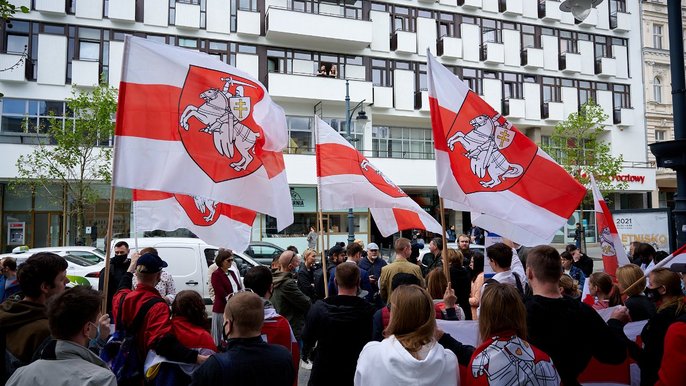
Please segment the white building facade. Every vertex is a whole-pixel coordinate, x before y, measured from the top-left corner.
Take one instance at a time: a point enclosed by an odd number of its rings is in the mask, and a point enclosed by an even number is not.
[[[629,189],[614,195],[615,208],[649,208],[655,188],[655,170],[648,165],[644,116],[642,44],[640,26],[640,3],[626,0],[604,0],[583,22],[577,23],[570,14],[559,11],[559,1],[545,0],[370,0],[182,0],[12,0],[13,4],[30,6],[30,14],[20,14],[0,31],[0,71],[0,90],[5,96],[0,101],[0,179],[2,186],[2,251],[12,247],[8,228],[24,222],[26,244],[37,246],[70,242],[70,225],[60,207],[45,203],[41,192],[21,193],[7,189],[7,182],[16,176],[16,158],[31,151],[36,134],[25,132],[23,121],[39,122],[50,112],[65,116],[64,100],[74,87],[87,88],[97,83],[101,73],[113,87],[119,84],[124,34],[131,34],[208,53],[255,76],[267,86],[273,99],[286,110],[291,138],[285,161],[294,204],[295,224],[279,234],[272,219],[260,215],[254,226],[254,239],[303,246],[308,227],[316,224],[316,186],[312,114],[319,114],[335,128],[345,131],[345,82],[349,80],[352,106],[360,102],[369,119],[365,126],[352,128],[356,147],[429,212],[438,217],[438,203],[426,79],[426,48],[530,138],[539,143],[548,141],[554,126],[586,101],[593,98],[608,113],[604,139],[611,143],[613,155],[623,155],[627,167],[617,178],[630,180]],[[366,207],[355,210],[355,237],[389,244],[391,240],[381,240]],[[115,233],[128,235],[131,220],[129,194],[122,190],[115,217]],[[346,213],[342,211],[326,215],[331,242],[347,239]],[[90,213],[86,222],[101,230],[92,239],[102,239],[107,215],[106,194]],[[469,227],[468,215],[449,213],[449,221],[458,231]],[[555,242],[569,242],[569,231],[561,230]],[[28,60],[20,62],[25,45]]]

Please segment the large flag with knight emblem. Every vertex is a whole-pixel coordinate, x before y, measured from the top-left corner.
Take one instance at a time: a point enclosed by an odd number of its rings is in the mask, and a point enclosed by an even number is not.
[[[317,173],[322,210],[335,210],[351,208],[369,208],[380,233],[385,237],[402,230],[415,229],[422,229],[437,233],[442,231],[440,224],[386,176],[337,132],[319,117],[315,117],[317,138],[316,151]]]
[[[603,259],[604,271],[615,278],[617,268],[630,263],[625,251],[612,215],[596,183],[593,175],[591,173],[590,177],[594,203],[594,208],[596,215],[596,226],[598,233],[598,239],[601,249],[601,254]]]
[[[133,204],[135,231],[139,233],[146,231],[161,230],[172,231],[181,228],[187,229],[209,244],[238,251],[243,251],[247,249],[250,242],[253,224],[256,217],[256,212],[246,209],[221,203],[207,198],[155,191],[139,190],[133,190]]]
[[[126,36],[116,124],[113,185],[135,189],[167,192],[198,197],[267,214],[277,219],[279,231],[293,222],[293,214],[282,151],[287,146],[288,138],[285,114],[279,106],[273,103],[264,86],[246,73],[209,55],[134,37]]]
[[[428,52],[428,87],[436,160],[437,182],[439,195],[445,199],[445,206],[456,210],[471,211],[473,224],[527,246],[550,243],[554,235],[565,223],[584,197],[586,190],[549,156],[527,137],[520,132],[475,93],[460,79],[435,59]]]

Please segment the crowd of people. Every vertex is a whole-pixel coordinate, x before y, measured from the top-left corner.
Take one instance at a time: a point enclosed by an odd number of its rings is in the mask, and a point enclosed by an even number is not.
[[[310,247],[301,254],[293,246],[275,258],[271,267],[251,267],[241,280],[234,267],[232,250],[218,250],[207,279],[213,295],[212,315],[207,314],[201,295],[188,289],[177,293],[164,270],[167,263],[153,247],[132,254],[125,243],[116,244],[109,275],[107,310],[102,314],[103,293],[85,286],[67,287],[67,262],[56,254],[44,252],[33,255],[18,267],[12,257],[1,260],[0,342],[3,346],[2,381],[10,385],[52,384],[57,385],[199,385],[222,384],[255,385],[297,385],[299,369],[310,369],[309,385],[580,385],[580,377],[591,361],[614,365],[635,361],[641,370],[640,385],[684,385],[686,317],[682,275],[664,268],[652,269],[646,280],[642,268],[656,262],[656,251],[641,244],[631,247],[633,263],[618,268],[615,278],[603,272],[593,272],[592,260],[571,243],[562,254],[550,246],[523,248],[508,242],[489,245],[485,254],[469,251],[470,236],[458,235],[457,249],[443,248],[441,239],[430,240],[428,253],[418,262],[418,248],[409,239],[399,238],[394,243],[394,258],[390,264],[381,256],[376,243],[332,246],[328,251],[326,269],[317,262],[318,252]],[[131,373],[113,372],[110,348],[117,331],[129,334],[140,368]],[[442,331],[437,321],[476,320],[477,347],[462,343],[467,338]],[[624,335],[626,322],[646,320],[638,343]],[[589,297],[582,298],[580,289],[587,276]],[[614,306],[607,322],[597,312]]]

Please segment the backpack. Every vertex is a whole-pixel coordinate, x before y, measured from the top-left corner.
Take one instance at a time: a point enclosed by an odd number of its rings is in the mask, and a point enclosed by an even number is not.
[[[144,372],[143,367],[145,358],[141,356],[139,351],[136,346],[137,334],[141,327],[147,313],[155,304],[165,302],[164,299],[158,297],[150,299],[143,304],[136,315],[131,325],[127,327],[122,321],[122,308],[126,295],[123,295],[119,302],[119,312],[116,323],[116,330],[102,350],[100,356],[108,365],[115,375],[119,385],[142,381],[144,378]]]
[[[515,278],[516,284],[516,288],[522,300],[523,301],[524,301],[527,295],[528,289],[529,288],[525,289],[518,274],[516,272],[512,272],[512,273]],[[487,279],[484,284],[486,285],[494,283],[499,283],[498,281],[492,278]]]

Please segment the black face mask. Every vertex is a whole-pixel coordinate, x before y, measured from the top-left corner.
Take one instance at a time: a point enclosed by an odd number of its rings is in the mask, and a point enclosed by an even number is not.
[[[655,289],[647,288],[643,291],[650,301],[651,300],[652,302],[656,302],[660,300],[662,296],[659,291],[659,288],[653,288]]]

